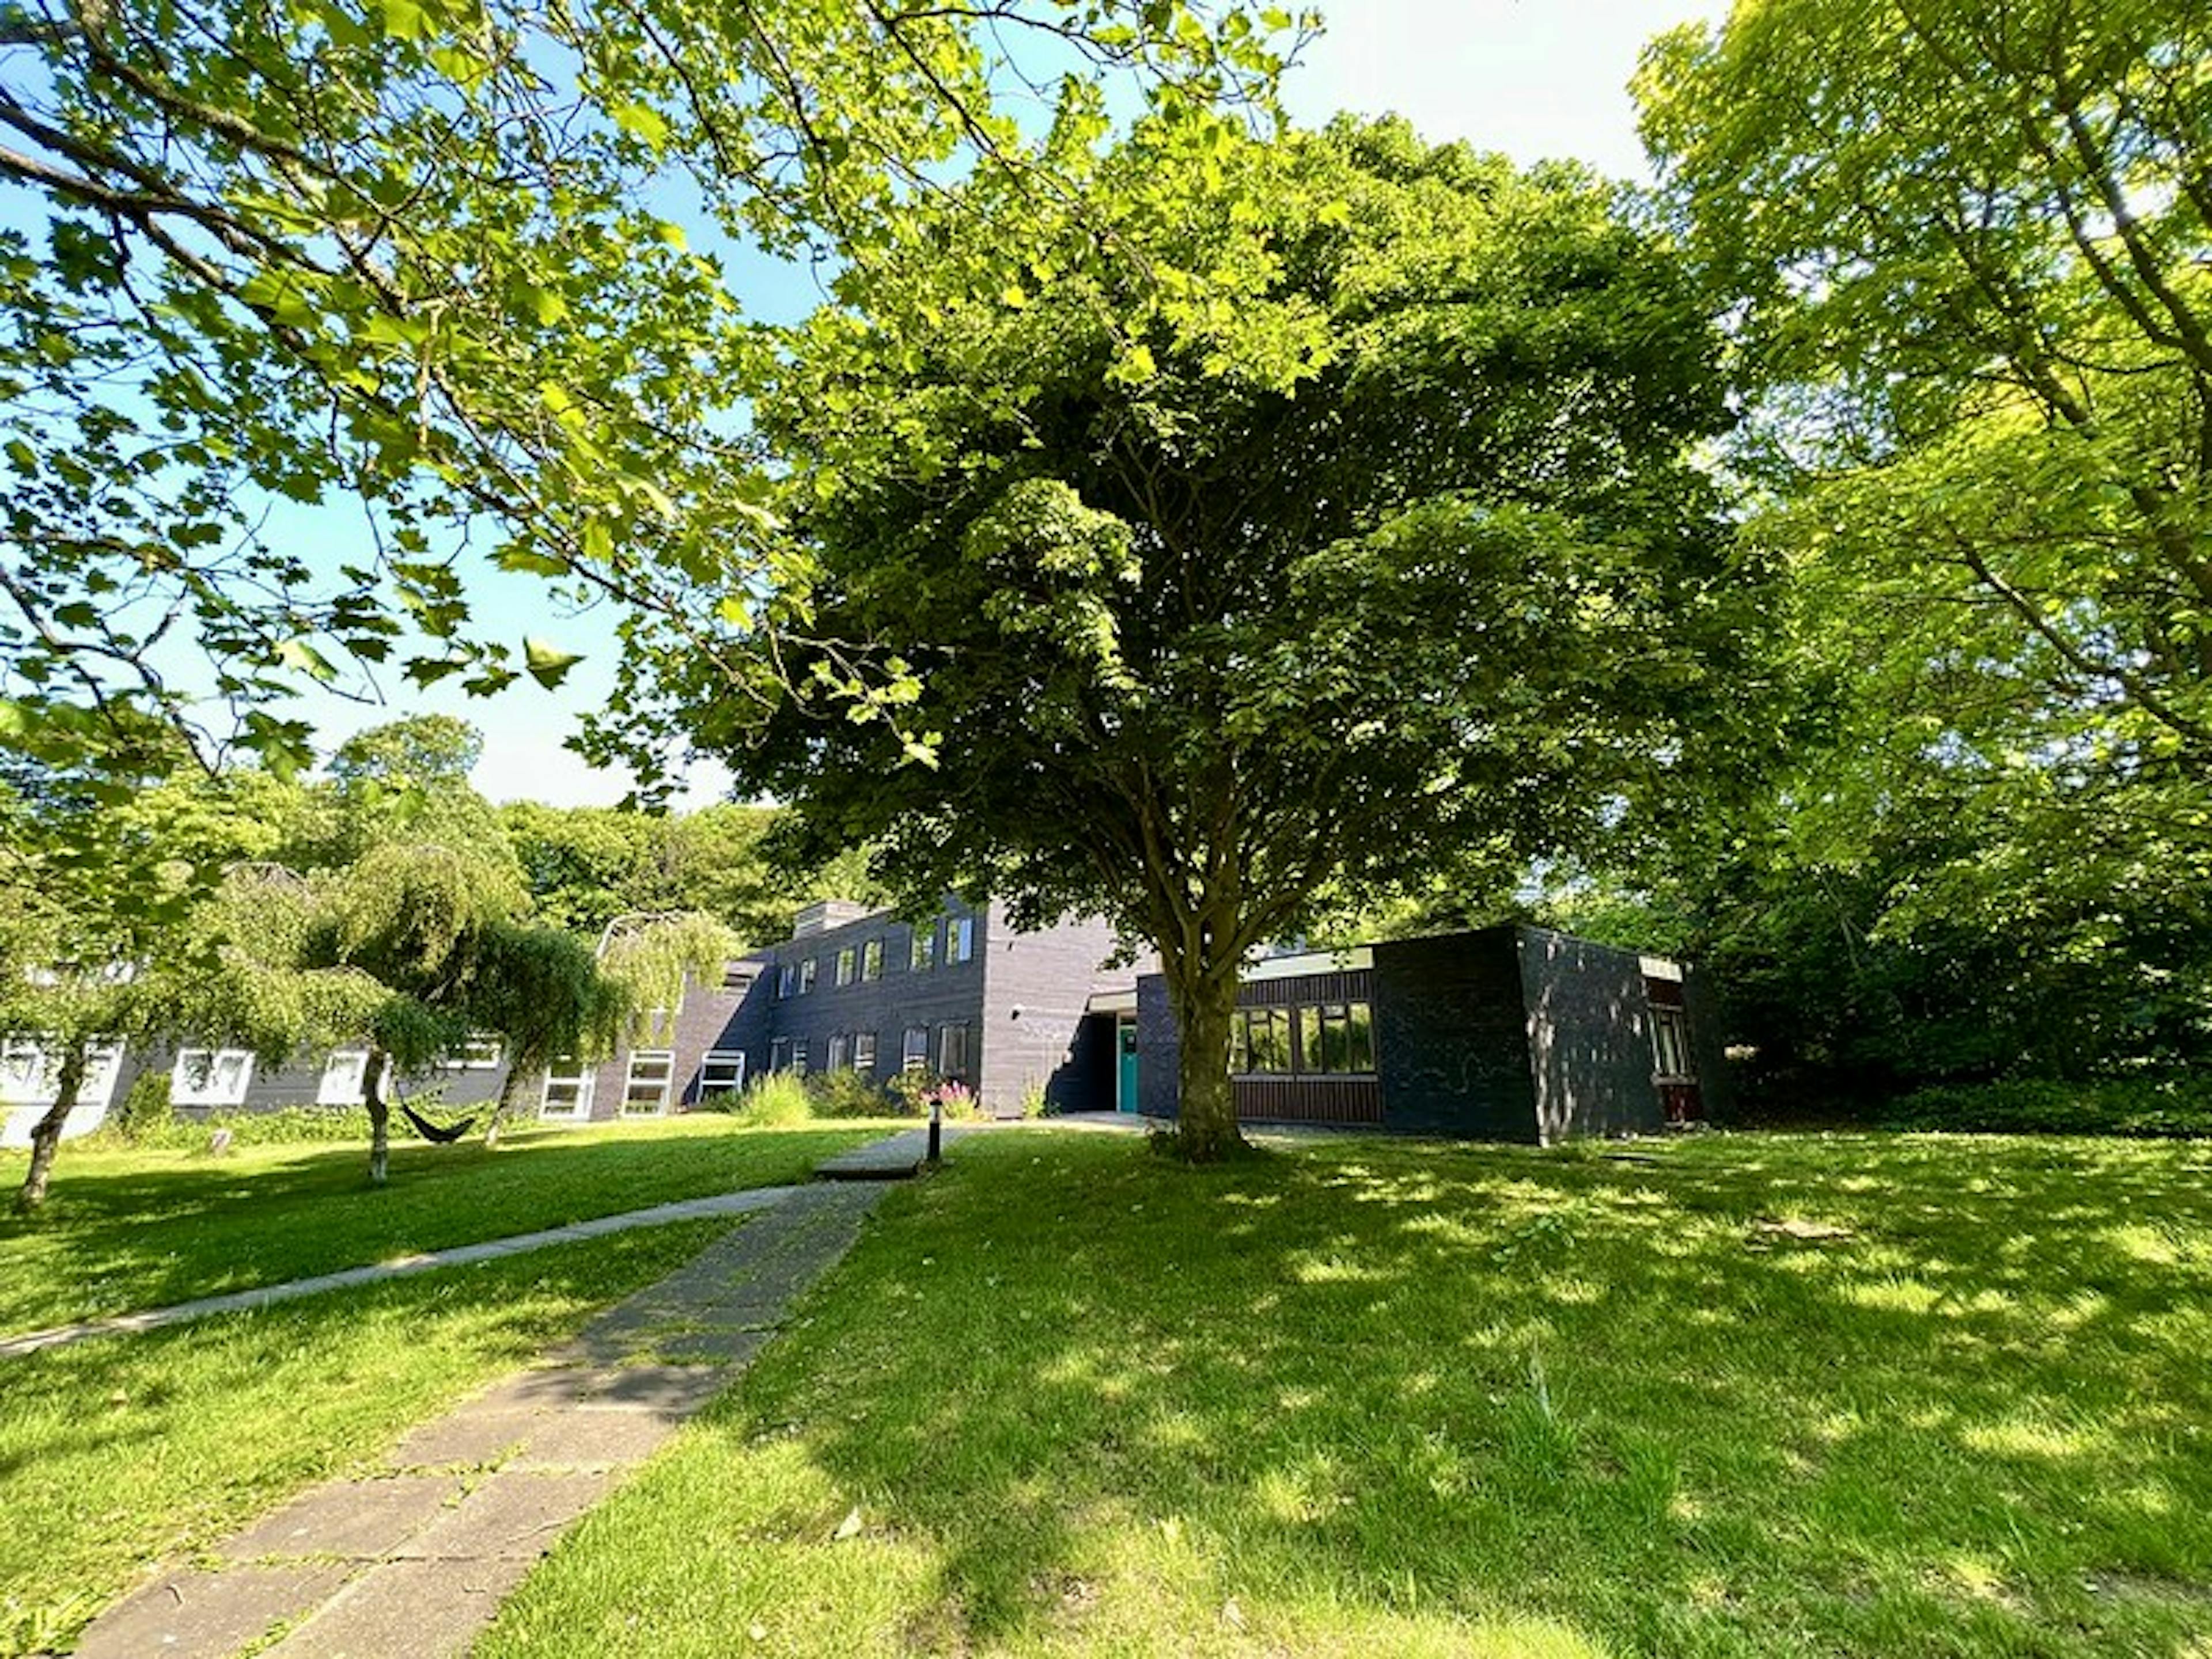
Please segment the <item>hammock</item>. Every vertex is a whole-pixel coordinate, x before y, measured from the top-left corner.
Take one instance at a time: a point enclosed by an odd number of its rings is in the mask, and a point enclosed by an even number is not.
[[[432,1143],[448,1144],[457,1140],[469,1131],[475,1121],[474,1114],[450,1126],[441,1127],[428,1121],[402,1100],[398,1103],[400,1112],[423,1139]]]

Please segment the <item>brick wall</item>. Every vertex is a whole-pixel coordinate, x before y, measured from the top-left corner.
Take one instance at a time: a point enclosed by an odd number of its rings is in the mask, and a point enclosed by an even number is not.
[[[1376,1064],[1382,1087],[1384,1126],[1395,1131],[1529,1143],[1538,1138],[1535,1094],[1530,1077],[1528,1042],[1515,931],[1509,926],[1453,935],[1379,943],[1372,947]]]
[[[1648,1002],[1639,956],[1541,929],[1517,929],[1517,945],[1527,1000],[1528,1039],[1541,1139],[1547,1144],[1570,1136],[1657,1131],[1664,1126],[1663,1110],[1656,1085]]]

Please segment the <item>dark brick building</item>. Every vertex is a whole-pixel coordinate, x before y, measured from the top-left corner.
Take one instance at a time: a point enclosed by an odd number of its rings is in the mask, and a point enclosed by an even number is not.
[[[1406,1133],[1547,1144],[1572,1136],[1645,1131],[1700,1115],[1722,1073],[1698,978],[1683,965],[1534,927],[1508,927],[1262,960],[1246,973],[1239,994],[1231,1084],[1241,1121],[1359,1126]],[[1141,1108],[1150,1116],[1176,1114],[1179,1037],[1162,978],[1146,975],[1137,982],[1134,1034]]]

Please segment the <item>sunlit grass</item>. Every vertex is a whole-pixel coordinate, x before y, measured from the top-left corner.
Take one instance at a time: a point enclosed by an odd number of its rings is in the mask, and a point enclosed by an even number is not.
[[[521,1128],[491,1152],[477,1142],[446,1146],[395,1144],[388,1187],[368,1187],[364,1147],[295,1145],[240,1148],[224,1153],[64,1149],[47,1206],[28,1220],[0,1213],[0,1334],[165,1304],[725,1191],[805,1181],[820,1158],[884,1132],[876,1127],[744,1129],[728,1117],[703,1114],[599,1128]],[[0,1158],[0,1177],[22,1166],[21,1158]]]
[[[2212,1147],[1920,1137],[1703,1138],[1674,1145],[1534,1151],[1394,1142],[1304,1142],[1248,1165],[1194,1174],[1120,1139],[1009,1132],[963,1143],[943,1176],[891,1197],[863,1243],[735,1393],[559,1550],[505,1609],[484,1650],[501,1659],[571,1654],[1218,1653],[2174,1655],[2212,1637]]]
[[[70,1638],[149,1563],[189,1556],[295,1492],[376,1457],[404,1430],[577,1329],[592,1311],[674,1270],[732,1224],[710,1220],[649,1229],[137,1336],[105,1338],[0,1364],[0,1653],[40,1652]]]

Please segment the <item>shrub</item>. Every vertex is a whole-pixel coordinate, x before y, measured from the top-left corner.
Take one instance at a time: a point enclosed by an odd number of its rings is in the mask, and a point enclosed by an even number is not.
[[[805,1082],[817,1115],[826,1117],[880,1117],[895,1110],[891,1097],[866,1073],[856,1070],[844,1069],[809,1074]]]
[[[928,1116],[933,1104],[938,1107],[945,1121],[973,1120],[982,1116],[979,1101],[968,1086],[957,1081],[948,1082],[924,1068],[902,1071],[889,1085],[901,1115]]]
[[[811,1121],[814,1115],[813,1097],[805,1080],[789,1071],[768,1073],[749,1083],[740,1097],[737,1114],[747,1124],[766,1127]]]
[[[157,1131],[172,1121],[172,1074],[165,1070],[149,1068],[141,1071],[107,1121],[125,1139],[137,1142],[150,1132]]]
[[[2175,1138],[2212,1135],[2212,1089],[2165,1078],[2068,1083],[2050,1079],[2021,1079],[1926,1088],[1899,1099],[1887,1115],[1889,1127],[1969,1133],[2106,1134],[2141,1138]]]
[[[299,1106],[269,1111],[218,1113],[202,1117],[170,1116],[141,1125],[134,1119],[127,1134],[135,1146],[161,1150],[197,1151],[204,1149],[216,1129],[229,1129],[233,1146],[367,1141],[370,1133],[366,1112],[359,1108],[329,1108]]]

